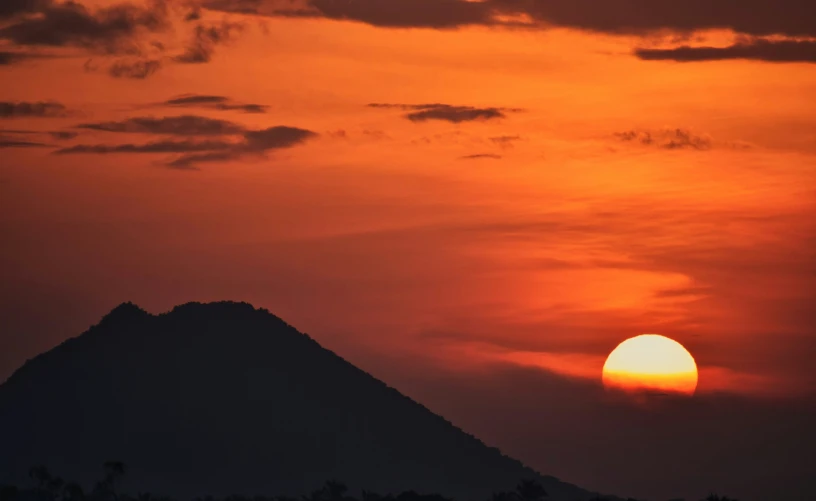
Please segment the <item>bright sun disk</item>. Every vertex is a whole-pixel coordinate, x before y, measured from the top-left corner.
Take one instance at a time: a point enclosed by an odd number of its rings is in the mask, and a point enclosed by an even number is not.
[[[620,344],[610,353],[603,367],[603,384],[607,389],[631,392],[647,392],[670,393],[693,396],[698,382],[697,366],[693,357],[681,344],[667,337],[653,334],[645,334],[628,339]]]

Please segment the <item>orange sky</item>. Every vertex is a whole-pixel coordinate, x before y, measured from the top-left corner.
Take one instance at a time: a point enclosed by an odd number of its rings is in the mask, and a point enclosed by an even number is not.
[[[387,381],[419,363],[461,375],[488,373],[495,364],[513,364],[599,385],[604,356],[626,337],[653,332],[673,337],[690,349],[700,368],[699,394],[732,394],[750,398],[811,398],[816,386],[811,360],[816,353],[816,318],[813,311],[816,229],[816,65],[746,60],[686,62],[642,60],[631,53],[634,47],[671,47],[672,30],[627,34],[554,26],[535,28],[464,26],[457,29],[393,28],[346,21],[247,16],[204,10],[205,21],[241,23],[243,30],[216,44],[207,64],[180,64],[164,53],[160,70],[146,78],[112,78],[106,71],[119,58],[90,47],[32,47],[9,40],[1,50],[55,54],[0,66],[0,102],[62,102],[67,117],[0,117],[0,139],[47,143],[45,147],[3,147],[0,151],[0,333],[0,380],[27,358],[86,328],[114,305],[129,300],[155,312],[192,300],[237,299],[265,307]],[[56,149],[79,145],[143,144],[166,139],[200,141],[211,137],[105,132],[76,125],[186,115],[231,121],[251,131],[281,125],[318,133],[299,145],[195,165],[197,170],[168,168],[175,153],[53,154]],[[462,121],[405,119],[411,109],[366,106],[370,103],[415,105],[429,103],[500,109],[502,117]],[[162,101],[184,94],[227,96],[232,102],[266,104],[266,113],[161,106]],[[735,30],[702,24],[692,44],[729,45]],[[174,10],[175,32],[160,34],[168,52],[183,49],[192,32]],[[79,135],[63,141],[41,133],[72,130]],[[375,361],[394,358],[393,368]]]

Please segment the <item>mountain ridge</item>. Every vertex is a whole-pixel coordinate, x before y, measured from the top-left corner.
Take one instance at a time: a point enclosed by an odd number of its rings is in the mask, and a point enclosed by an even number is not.
[[[510,489],[521,477],[539,478],[556,499],[583,500],[593,494],[530,469],[340,357],[268,311],[242,302],[223,301],[214,303],[187,303],[155,316],[132,303],[122,303],[85,332],[26,362],[0,386],[0,438],[13,446],[0,453],[0,467],[20,477],[26,467],[44,462],[37,455],[49,456],[57,469],[86,482],[102,461],[116,457],[131,465],[137,484],[172,495],[188,495],[248,492],[301,495],[330,478],[345,480],[352,488],[433,491],[463,499],[483,498],[493,490]],[[305,479],[289,478],[309,472]],[[8,434],[16,426],[23,433]]]

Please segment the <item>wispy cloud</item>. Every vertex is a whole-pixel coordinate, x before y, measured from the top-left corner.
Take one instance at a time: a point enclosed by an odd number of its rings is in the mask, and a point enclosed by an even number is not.
[[[264,157],[268,151],[289,148],[295,146],[313,138],[317,137],[317,133],[305,129],[283,126],[276,126],[265,129],[254,131],[247,131],[244,135],[244,141],[236,144],[226,151],[219,151],[200,154],[185,155],[169,163],[169,166],[185,168],[201,163],[230,161],[249,156]]]
[[[138,60],[120,60],[116,61],[109,67],[108,72],[112,77],[117,78],[144,79],[156,73],[161,68],[162,64],[160,60],[156,59],[140,59]]]
[[[512,148],[515,143],[522,140],[521,136],[517,135],[505,135],[501,136],[491,137],[488,139],[495,144],[503,148]]]
[[[231,143],[223,141],[181,141],[163,140],[139,144],[132,144],[132,143],[112,145],[78,145],[57,150],[54,154],[69,154],[86,153],[101,154],[124,153],[183,153],[227,150],[233,146]]]
[[[242,24],[223,19],[219,21],[205,20],[200,7],[166,0],[156,0],[91,7],[76,1],[55,2],[50,0],[7,0],[0,11],[0,19],[8,19],[0,25],[0,39],[15,50],[0,52],[0,64],[6,65],[37,57],[30,50],[47,47],[57,50],[70,49],[75,56],[77,50],[94,57],[101,57],[107,74],[115,78],[145,79],[155,74],[169,63],[205,63],[211,60],[217,47],[233,40],[244,30]],[[85,66],[86,71],[94,71],[98,66]],[[188,42],[181,46],[176,40],[185,38]]]
[[[49,145],[42,143],[26,141],[8,139],[0,137],[0,148],[15,148],[48,147]]]
[[[466,155],[459,158],[465,160],[478,159],[501,159],[502,157],[501,155],[485,153],[477,154]]]
[[[234,110],[246,113],[265,113],[268,107],[266,105],[236,102],[225,96],[211,95],[185,94],[167,100],[160,104],[168,107],[191,108],[200,108],[230,111]]]
[[[122,4],[91,10],[80,3],[72,2],[55,3],[44,1],[42,2],[26,2],[25,11],[35,11],[37,15],[18,18],[0,29],[0,39],[4,39],[19,46],[79,47],[107,53],[131,53],[136,49],[136,39],[143,32],[159,32],[168,29],[168,12],[166,4],[161,1],[154,1],[147,8],[133,4]]]
[[[816,40],[777,40],[753,39],[724,47],[701,47],[683,46],[665,49],[654,49],[640,48],[635,50],[635,55],[641,59],[648,60],[669,60],[679,62],[696,62],[741,59],[781,63],[786,62],[797,62],[812,63],[816,62]]]
[[[26,102],[0,101],[0,118],[38,117],[41,118],[65,117],[71,114],[65,105],[58,102],[52,101]]]
[[[662,128],[664,129],[644,130],[631,130],[615,133],[615,137],[621,141],[626,142],[672,150],[682,149],[705,150],[711,149],[713,143],[711,138],[706,135],[696,133],[688,129],[678,128]]]
[[[110,145],[102,144],[81,144],[61,149],[53,152],[60,155],[77,154],[121,154],[125,153],[138,154],[175,153],[182,155],[167,162],[168,166],[179,168],[192,168],[198,164],[229,161],[251,156],[263,158],[269,151],[293,147],[317,136],[315,132],[299,128],[283,126],[276,126],[260,130],[248,130],[240,129],[240,139],[235,141],[220,140],[160,140],[141,144],[131,143]],[[214,129],[209,126],[200,127],[198,123],[179,125],[174,123],[136,122],[130,121],[102,123],[99,130],[110,130],[116,132],[147,132],[155,134],[186,135],[227,135],[238,131],[231,129]],[[230,132],[215,132],[218,130],[229,130]]]
[[[174,57],[174,61],[181,63],[195,64],[202,63],[206,63],[210,61],[217,45],[225,44],[234,39],[237,34],[241,32],[244,28],[242,24],[224,21],[219,24],[208,24],[200,23],[195,26],[190,44],[182,54]]]
[[[193,115],[181,115],[183,116],[159,117],[136,117],[118,121],[114,121],[78,124],[77,128],[117,133],[135,133],[158,134],[189,136],[216,136],[242,134],[247,131],[242,125],[229,121]]]
[[[476,25],[518,27],[545,29],[556,26],[616,34],[639,34],[664,31],[686,32],[719,28],[752,35],[781,34],[791,36],[816,36],[816,25],[811,20],[816,18],[816,3],[799,0],[745,0],[741,2],[726,0],[690,0],[680,3],[676,2],[645,0],[487,0],[477,2],[465,0],[364,0],[347,1],[327,0],[307,0],[285,3],[278,0],[205,0],[204,4],[208,9],[270,16],[313,17],[360,22],[380,27],[399,28],[413,27],[447,29]]]
[[[463,106],[436,103],[432,104],[402,104],[372,103],[367,106],[374,108],[397,109],[408,111],[403,117],[414,122],[422,122],[432,120],[438,120],[459,123],[473,121],[482,121],[505,118],[507,112],[516,112],[522,110],[515,109],[492,107],[485,107]]]

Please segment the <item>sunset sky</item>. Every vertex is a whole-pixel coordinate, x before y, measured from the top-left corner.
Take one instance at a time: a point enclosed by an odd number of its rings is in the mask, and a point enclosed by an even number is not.
[[[131,301],[156,314],[188,301],[243,300],[268,309],[328,347],[489,443],[547,474],[600,491],[657,498],[705,496],[712,488],[745,500],[813,499],[816,371],[816,3],[794,0],[480,0],[212,0],[121,4],[105,1],[2,0],[0,21],[0,381],[27,359],[83,331],[120,302]],[[694,356],[701,372],[696,397],[651,408],[609,400],[599,384],[605,358],[624,338],[656,332],[680,341]]]

